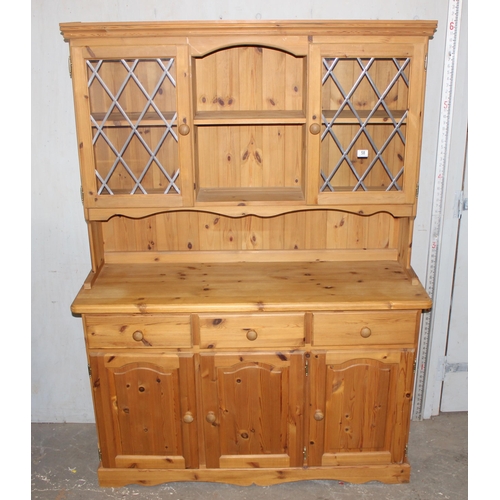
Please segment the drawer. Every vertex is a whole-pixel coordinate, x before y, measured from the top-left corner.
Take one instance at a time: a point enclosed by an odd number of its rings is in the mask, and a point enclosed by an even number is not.
[[[167,348],[192,347],[190,320],[190,315],[150,316],[108,315],[110,316],[86,316],[84,320],[88,348],[118,347],[129,348],[154,347]]]
[[[287,347],[298,347],[304,345],[304,313],[293,314],[265,313],[263,314],[251,314],[247,315],[231,314],[216,315],[212,314],[199,314],[200,342],[200,347],[204,349],[223,348],[266,348],[275,347],[280,348]]]
[[[416,340],[420,311],[372,311],[370,312],[351,312],[313,313],[313,332],[312,341],[313,345],[337,346],[348,345],[354,346],[384,344],[413,344]]]

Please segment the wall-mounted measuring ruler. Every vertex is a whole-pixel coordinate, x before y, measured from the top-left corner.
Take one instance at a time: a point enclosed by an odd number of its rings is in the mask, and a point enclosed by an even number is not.
[[[431,223],[431,231],[426,280],[426,289],[431,298],[435,298],[435,292],[438,275],[438,267],[441,245],[444,192],[448,169],[449,157],[450,136],[452,120],[459,34],[461,18],[462,0],[449,0],[445,60],[441,101],[438,142]],[[434,321],[433,311],[423,314],[421,334],[417,358],[415,385],[413,404],[413,420],[421,420],[426,386],[426,371]]]

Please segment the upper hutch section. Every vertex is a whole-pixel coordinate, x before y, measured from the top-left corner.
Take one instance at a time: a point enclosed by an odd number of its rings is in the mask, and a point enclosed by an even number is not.
[[[116,214],[138,217],[173,210],[200,210],[235,216],[250,214],[268,216],[300,210],[333,208],[358,213],[389,212],[396,216],[414,216],[418,180],[427,44],[437,25],[432,21],[197,22],[131,23],[62,23],[61,31],[70,44],[83,199],[87,219],[105,220]]]

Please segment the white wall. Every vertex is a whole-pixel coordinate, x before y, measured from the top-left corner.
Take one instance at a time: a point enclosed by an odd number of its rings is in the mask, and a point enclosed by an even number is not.
[[[310,1],[256,0],[252,2],[235,0],[187,0],[180,2],[145,0],[138,1],[66,0],[40,0],[32,2],[32,310],[32,422],[90,422],[94,420],[87,370],[81,320],[70,315],[70,304],[90,269],[86,228],[80,198],[80,186],[71,85],[67,67],[68,47],[60,34],[58,23],[76,21],[125,21],[223,19],[428,19],[438,21],[438,31],[430,43],[419,204],[419,210],[415,230],[413,266],[423,281],[425,276],[435,161],[446,21],[448,0],[340,0]]]

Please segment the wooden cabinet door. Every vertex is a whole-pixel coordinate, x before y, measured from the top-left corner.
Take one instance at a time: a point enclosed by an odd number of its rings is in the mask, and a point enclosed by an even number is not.
[[[276,353],[228,354],[201,354],[203,411],[206,464],[208,468],[240,468],[301,466],[303,461],[303,442],[304,357],[302,353],[280,352]]]
[[[312,44],[310,55],[309,119],[308,156],[311,172],[308,201],[323,204],[411,204],[415,202],[419,165],[427,40],[424,36],[420,41],[381,43],[367,38],[362,43]]]
[[[91,210],[102,209],[107,213],[130,213],[134,216],[133,210],[192,205],[193,195],[191,140],[191,107],[189,93],[188,46],[161,45],[115,46],[96,45],[83,47],[73,46],[71,50],[76,118],[82,181],[82,196],[85,207]]]
[[[310,401],[308,419],[309,434],[308,443],[308,466],[321,466],[400,463],[404,461],[412,395],[414,351],[410,350],[368,351],[317,351],[311,353],[310,369]]]
[[[103,467],[142,468],[198,468],[194,369],[192,355],[125,353],[100,353],[90,354],[90,361],[92,385]]]

